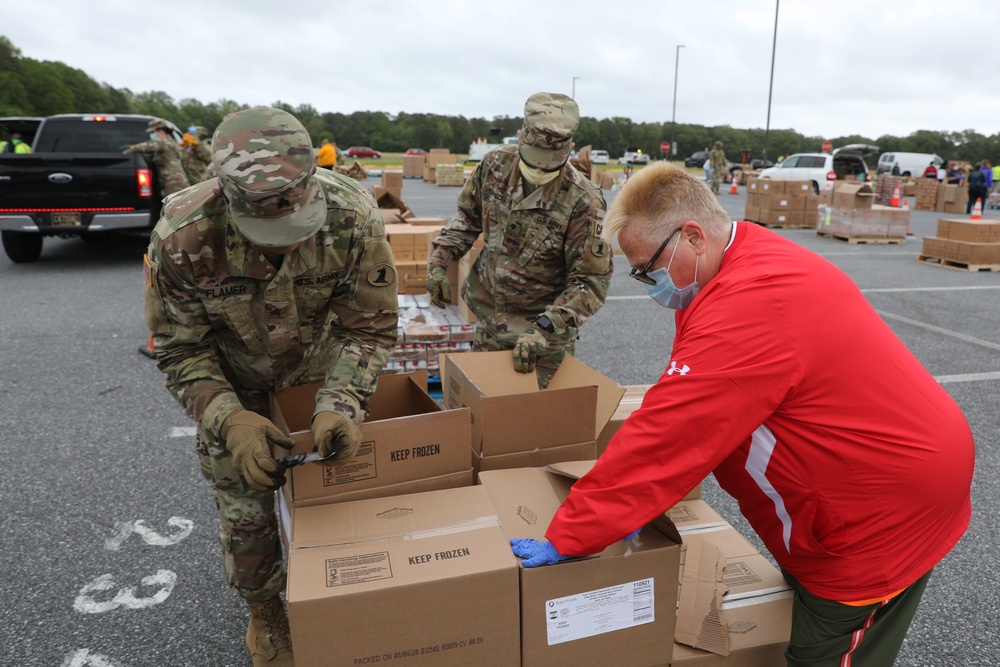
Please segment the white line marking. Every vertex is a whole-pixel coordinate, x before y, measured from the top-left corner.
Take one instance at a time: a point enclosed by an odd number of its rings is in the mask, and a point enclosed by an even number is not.
[[[197,427],[194,426],[186,427],[172,427],[168,433],[168,437],[187,437],[196,435]]]
[[[146,587],[160,586],[159,590],[150,597],[136,597],[134,587],[127,587],[119,589],[113,599],[100,602],[93,599],[89,593],[111,590],[115,586],[113,576],[109,574],[101,575],[83,587],[74,602],[73,608],[80,613],[94,614],[103,613],[121,607],[132,609],[142,609],[151,607],[163,602],[168,598],[176,584],[177,578],[176,574],[172,571],[161,569],[155,574],[144,577],[141,581],[141,586]]]
[[[79,649],[68,655],[62,664],[62,667],[117,667],[107,657],[97,654],[91,654],[88,649]]]
[[[941,384],[961,382],[968,382],[992,380],[1000,380],[1000,372],[985,372],[983,373],[976,373],[949,375],[935,376],[935,379]]]
[[[947,336],[986,348],[1000,351],[1000,344],[995,343],[977,338],[925,323],[898,315],[879,310],[875,310],[884,318],[891,319]]]
[[[147,527],[141,519],[130,522],[116,522],[114,535],[105,542],[105,549],[117,552],[126,539],[133,533],[139,535],[146,544],[153,546],[171,546],[177,544],[191,534],[194,524],[191,520],[178,517],[172,517],[166,522],[169,526],[180,529],[174,534],[165,536]]]
[[[976,290],[991,290],[1000,289],[1000,285],[976,285],[974,286],[931,287],[884,288],[870,288],[860,290],[864,293],[885,293],[908,292],[934,292]]]

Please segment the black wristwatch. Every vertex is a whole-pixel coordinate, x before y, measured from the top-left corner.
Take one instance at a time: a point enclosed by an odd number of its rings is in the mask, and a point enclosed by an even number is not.
[[[537,326],[545,331],[550,334],[555,334],[555,329],[554,325],[549,317],[543,314],[539,316],[532,320]]]

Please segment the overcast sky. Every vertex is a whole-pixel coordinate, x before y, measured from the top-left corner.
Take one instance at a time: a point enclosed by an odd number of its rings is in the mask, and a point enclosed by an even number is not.
[[[676,46],[681,43],[675,119],[679,122],[763,129],[766,124],[776,0],[508,0],[501,2],[462,0],[152,0],[33,0],[6,7],[0,29],[27,58],[64,62],[109,85],[138,92],[164,91],[177,101],[190,97],[206,103],[228,98],[244,104],[310,104],[321,112],[385,111],[424,112],[472,117],[520,116],[525,98],[536,91],[574,92],[585,117],[624,116],[638,122],[667,122],[673,115]],[[905,136],[917,130],[1000,132],[1000,69],[991,53],[993,39],[1000,34],[1000,7],[991,2],[951,4],[940,0],[780,0],[770,127],[830,138],[858,133],[873,139],[885,134]]]

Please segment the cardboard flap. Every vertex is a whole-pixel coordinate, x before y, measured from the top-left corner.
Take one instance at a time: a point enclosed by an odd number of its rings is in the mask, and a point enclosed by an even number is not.
[[[545,469],[549,472],[576,480],[581,478],[591,470],[596,461],[590,460],[585,461],[573,461],[556,463],[548,465]]]
[[[675,631],[675,641],[716,654],[725,656],[729,654],[730,646],[728,631],[721,608],[726,589],[723,579],[725,562],[719,549],[707,541],[701,540],[688,544],[683,573],[677,621]]]
[[[596,420],[594,438],[596,440],[615,412],[625,392],[625,388],[572,356],[567,355],[553,376],[546,390],[589,385],[597,386],[597,397]]]

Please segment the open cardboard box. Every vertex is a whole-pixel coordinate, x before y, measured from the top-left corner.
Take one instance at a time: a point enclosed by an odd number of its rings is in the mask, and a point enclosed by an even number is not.
[[[595,556],[550,566],[520,569],[521,613],[521,665],[525,667],[548,667],[588,665],[628,665],[632,667],[664,665],[670,661],[674,634],[681,537],[666,516],[642,529],[639,536],[628,543],[616,542]],[[506,538],[545,539],[545,531],[576,479],[591,469],[593,461],[563,462],[546,467],[485,471],[479,474],[479,483],[489,491]]]
[[[519,664],[519,630],[518,565],[500,525],[487,490],[479,486],[392,497],[299,508],[293,530],[294,548],[290,549],[287,600],[292,642],[298,667],[353,667],[357,665],[395,664],[411,667],[508,667]]]
[[[472,444],[474,460],[482,464],[476,470],[492,467],[484,460],[489,457],[508,456],[514,466],[524,465],[524,459],[537,450],[564,448],[569,460],[579,459],[581,451],[589,458],[596,458],[596,440],[615,410],[624,392],[622,386],[571,356],[565,358],[546,389],[539,390],[535,373],[519,373],[514,370],[510,351],[464,353],[445,357],[444,382],[445,405],[450,409],[469,407],[472,417]],[[557,462],[551,459],[544,463]]]
[[[282,490],[287,507],[295,507],[472,485],[472,476],[469,446],[471,439],[470,414],[468,408],[444,409],[427,393],[427,372],[418,372],[381,376],[369,402],[370,410],[367,420],[361,425],[362,443],[356,457],[348,463],[331,466],[309,462],[286,471],[287,481]],[[291,435],[294,442],[293,454],[313,451],[313,441],[310,427],[317,391],[322,387],[319,383],[283,389],[270,395],[272,420],[278,428]]]

